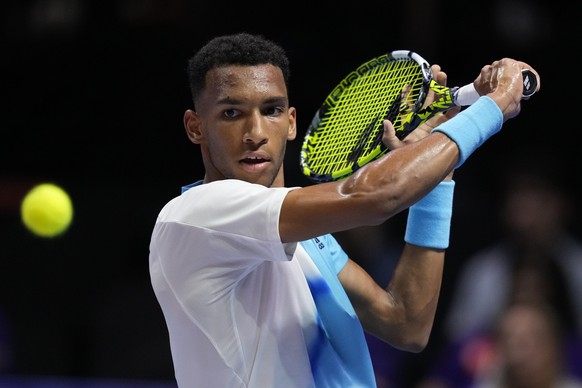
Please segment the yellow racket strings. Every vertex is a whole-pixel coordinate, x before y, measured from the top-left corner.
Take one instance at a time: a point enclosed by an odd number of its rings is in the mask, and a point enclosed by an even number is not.
[[[418,64],[411,60],[389,61],[383,56],[366,63],[346,77],[338,90],[331,94],[326,102],[329,108],[321,120],[316,138],[317,146],[310,150],[309,161],[312,170],[318,174],[330,174],[336,176],[348,174],[378,156],[381,151],[382,122],[394,103],[398,105],[392,111],[398,112],[405,109],[410,101],[416,100],[422,84],[422,74]],[[399,119],[396,115],[389,118],[396,124]]]

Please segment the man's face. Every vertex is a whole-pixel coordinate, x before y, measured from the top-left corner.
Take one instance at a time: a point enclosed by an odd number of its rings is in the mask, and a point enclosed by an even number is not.
[[[186,113],[184,119],[186,128],[191,141],[201,145],[206,172],[205,182],[223,179],[238,179],[267,186],[284,186],[283,163],[287,141],[295,139],[296,133],[296,118],[295,109],[289,107],[287,91],[281,70],[274,66],[266,64],[257,66],[230,66],[213,69],[206,75],[206,88],[196,102],[196,112]]]
[[[526,306],[518,306],[510,309],[505,315],[501,324],[499,341],[506,366],[506,372],[509,378],[516,382],[516,386],[538,386],[541,381],[547,381],[548,373],[552,374],[556,371],[555,367],[559,360],[559,341],[551,326],[551,319],[542,312]]]

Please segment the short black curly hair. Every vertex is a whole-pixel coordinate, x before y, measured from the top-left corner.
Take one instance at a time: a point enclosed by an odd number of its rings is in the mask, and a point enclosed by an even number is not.
[[[187,72],[193,103],[205,87],[205,78],[207,73],[214,68],[231,65],[246,65],[250,66],[264,64],[271,64],[281,69],[284,77],[284,81],[289,91],[290,64],[286,52],[280,45],[259,35],[242,32],[234,34],[215,37],[208,42],[188,60]]]

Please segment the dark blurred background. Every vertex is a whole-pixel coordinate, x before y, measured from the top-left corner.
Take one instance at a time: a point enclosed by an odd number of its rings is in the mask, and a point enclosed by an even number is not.
[[[243,31],[260,33],[284,45],[292,62],[291,100],[298,109],[299,128],[304,130],[327,93],[349,71],[367,59],[395,49],[415,50],[431,63],[439,63],[449,75],[449,85],[463,84],[474,79],[483,65],[505,56],[524,60],[536,68],[542,76],[542,91],[523,105],[521,117],[511,121],[456,173],[457,189],[452,235],[439,313],[445,310],[459,263],[470,253],[497,236],[495,216],[500,172],[506,163],[523,151],[532,151],[544,162],[551,163],[565,176],[571,195],[579,196],[581,164],[577,141],[580,125],[575,119],[578,91],[572,57],[580,49],[578,23],[582,14],[581,1],[492,0],[485,2],[419,0],[406,2],[278,2],[155,0],[4,0],[0,6],[0,92],[2,96],[0,123],[0,326],[0,376],[57,376],[170,382],[173,374],[165,325],[148,279],[148,241],[158,210],[179,192],[179,187],[203,177],[198,149],[187,140],[182,125],[182,113],[191,106],[184,66],[195,50],[215,35]],[[35,184],[47,181],[59,184],[69,192],[75,205],[75,220],[66,234],[53,240],[34,237],[22,225],[18,211],[23,194]],[[298,172],[300,140],[289,146],[287,173],[288,185],[310,185]],[[402,219],[397,217],[389,240],[402,241]],[[433,336],[439,337],[439,314]],[[579,235],[580,221],[570,226]]]

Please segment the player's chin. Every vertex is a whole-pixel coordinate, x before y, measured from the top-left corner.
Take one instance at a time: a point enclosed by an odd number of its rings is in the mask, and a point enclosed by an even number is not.
[[[272,172],[273,167],[272,163],[268,162],[256,163],[245,163],[241,162],[240,167],[239,174],[237,174],[239,179],[252,183],[260,184],[269,187],[271,186],[276,175]]]

